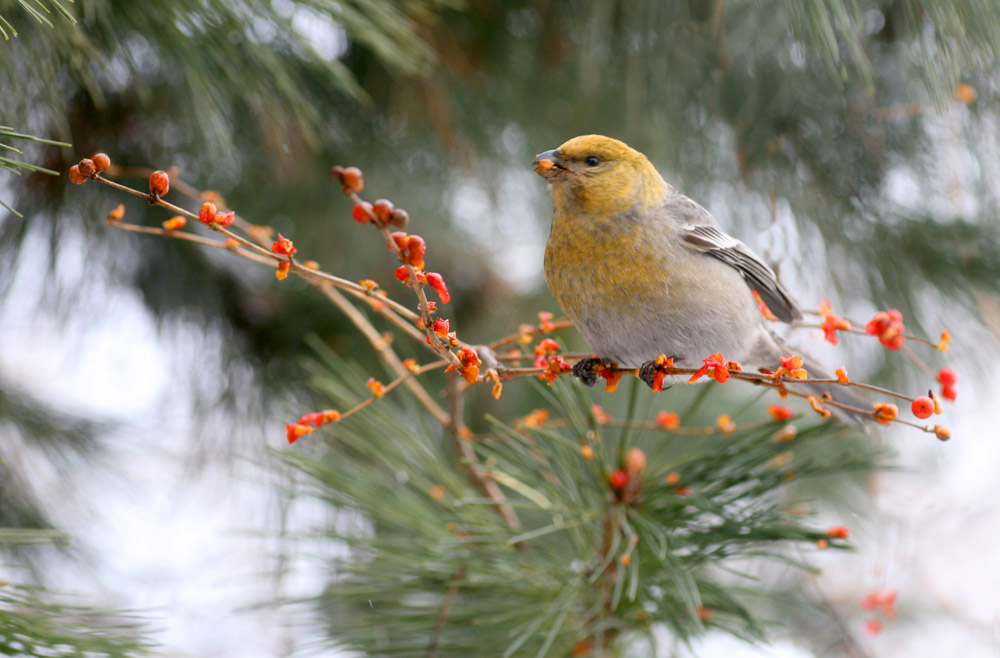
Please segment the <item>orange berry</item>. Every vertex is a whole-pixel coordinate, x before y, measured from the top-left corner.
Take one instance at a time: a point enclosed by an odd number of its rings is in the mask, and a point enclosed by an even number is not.
[[[924,419],[928,418],[935,412],[935,405],[933,399],[927,396],[922,396],[916,398],[912,403],[911,408],[912,412],[917,418]]]
[[[88,158],[83,158],[78,164],[79,170],[82,175],[86,177],[90,177],[96,173],[96,167],[93,161]]]
[[[443,318],[437,318],[433,324],[433,330],[440,338],[446,338],[450,330],[450,321]]]
[[[587,445],[583,445],[580,450],[581,456],[586,459],[590,460],[594,458],[594,452],[592,448]]]
[[[657,424],[658,424],[665,429],[673,429],[680,426],[680,417],[674,412],[661,411],[657,413],[656,420]]]
[[[380,221],[384,223],[388,222],[395,206],[390,200],[382,198],[384,199],[377,199],[372,205],[372,210],[378,219]]]
[[[882,424],[887,425],[898,416],[898,408],[895,404],[889,403],[877,403],[874,405],[875,415],[875,420]]]
[[[87,181],[86,177],[82,174],[80,170],[79,165],[73,165],[69,170],[68,176],[71,182],[75,184],[81,184]]]
[[[163,222],[163,228],[168,231],[178,230],[186,225],[186,218],[178,215],[171,218]]]
[[[291,262],[286,260],[282,260],[279,264],[276,270],[275,275],[279,281],[284,280],[287,278],[289,270],[290,270]]]
[[[941,425],[935,425],[934,430],[936,438],[942,441],[946,441],[950,439],[950,431],[945,427]]]
[[[348,167],[334,166],[331,171],[331,174],[339,179],[345,194],[352,192],[359,192],[363,190],[364,184],[362,171],[357,167],[352,166]]]
[[[123,204],[118,204],[118,206],[109,212],[107,218],[110,221],[119,221],[123,218],[125,213],[125,209]]]
[[[149,188],[151,193],[158,196],[163,196],[167,194],[169,190],[169,177],[166,172],[157,170],[152,173],[149,178]]]
[[[97,173],[101,173],[109,168],[111,164],[110,158],[104,153],[96,153],[91,159],[95,166]]]
[[[931,399],[934,405],[934,414],[938,415],[942,414],[943,410],[942,405],[941,398],[936,394],[932,391],[929,391],[928,395]]]
[[[955,92],[957,98],[963,103],[967,105],[974,103],[977,99],[978,95],[974,87],[965,83],[958,83]]]
[[[786,406],[773,404],[767,407],[768,412],[771,414],[775,421],[786,421],[794,417],[794,412]]]
[[[849,528],[845,526],[836,526],[828,529],[826,534],[829,538],[846,539],[849,535]]]
[[[665,479],[666,483],[671,485],[679,483],[679,474],[676,472],[671,472],[666,475]]]
[[[732,434],[735,430],[735,425],[731,418],[728,414],[722,414],[717,419],[717,425],[720,431],[725,434]]]
[[[829,544],[828,540],[824,539],[820,539],[816,541],[816,545],[818,549],[822,550],[826,549],[829,545]]]
[[[232,225],[235,221],[235,211],[229,211],[227,212],[219,212],[215,217],[215,223],[219,226],[224,227]]]
[[[622,555],[621,561],[622,565],[627,567],[629,564],[631,560],[631,554],[627,554],[623,556]]]
[[[616,490],[620,490],[626,486],[629,478],[627,472],[621,469],[618,469],[609,474],[609,482],[612,488]]]
[[[444,486],[438,485],[433,485],[429,491],[429,495],[433,500],[438,501],[442,500],[447,496],[447,491]]]

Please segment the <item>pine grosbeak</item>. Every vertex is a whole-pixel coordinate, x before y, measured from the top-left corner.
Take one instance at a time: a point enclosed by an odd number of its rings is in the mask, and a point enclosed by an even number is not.
[[[545,277],[554,297],[597,355],[578,363],[573,373],[592,386],[599,362],[609,361],[626,368],[648,367],[660,353],[673,358],[677,367],[699,367],[710,354],[720,351],[726,361],[746,362],[774,369],[790,349],[767,325],[751,292],[755,290],[777,318],[789,324],[803,316],[771,268],[743,243],[725,233],[709,212],[666,182],[643,154],[614,139],[597,134],[573,138],[558,148],[540,153],[535,160],[536,172],[548,180],[553,202],[553,220],[545,254]],[[829,391],[838,400],[864,407],[868,405],[842,387],[816,385],[816,391]],[[817,366],[806,363],[811,378],[827,378]]]

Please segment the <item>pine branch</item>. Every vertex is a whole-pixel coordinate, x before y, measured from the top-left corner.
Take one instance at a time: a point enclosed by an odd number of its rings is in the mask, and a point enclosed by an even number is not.
[[[26,161],[0,155],[0,171],[7,171],[18,175],[23,171],[58,176],[58,172],[36,165]],[[0,126],[0,139],[5,141],[20,140],[46,145],[66,147],[72,147],[68,143],[46,139],[18,132],[8,126]],[[11,152],[17,155],[23,155],[23,151],[0,140],[0,152]],[[20,213],[0,199],[0,205],[7,209],[11,213],[18,217],[23,217]],[[0,17],[0,22],[4,21]],[[3,32],[2,26],[0,32]]]

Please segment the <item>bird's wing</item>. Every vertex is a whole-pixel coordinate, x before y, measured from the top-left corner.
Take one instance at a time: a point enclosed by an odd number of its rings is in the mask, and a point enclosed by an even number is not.
[[[790,323],[803,317],[788,293],[777,279],[773,270],[744,243],[730,236],[712,224],[685,225],[681,232],[682,241],[687,246],[712,256],[737,270],[744,278],[749,287],[757,292],[775,316],[783,322]],[[708,217],[712,216],[698,206]]]

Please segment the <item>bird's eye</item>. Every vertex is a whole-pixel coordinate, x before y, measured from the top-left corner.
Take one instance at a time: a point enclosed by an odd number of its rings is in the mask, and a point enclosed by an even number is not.
[[[592,167],[596,166],[600,163],[600,159],[595,156],[588,156],[585,160],[585,164]]]

